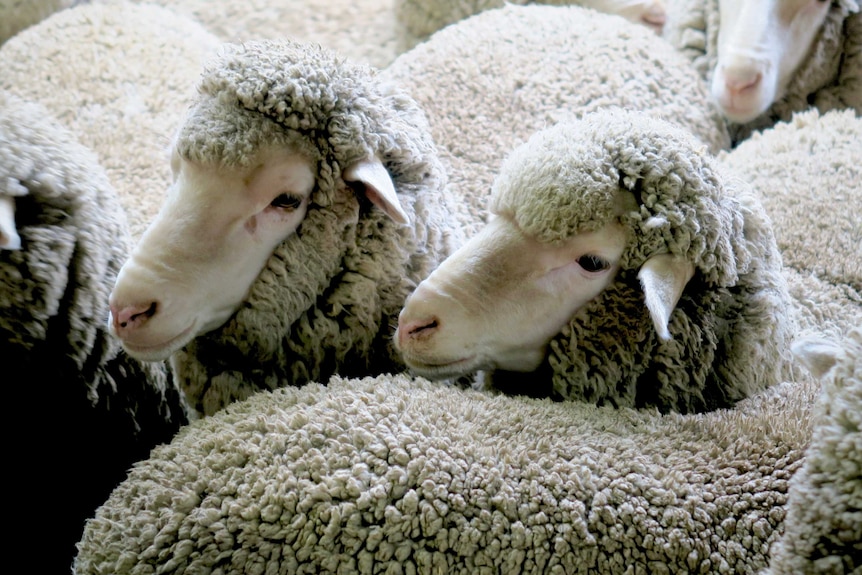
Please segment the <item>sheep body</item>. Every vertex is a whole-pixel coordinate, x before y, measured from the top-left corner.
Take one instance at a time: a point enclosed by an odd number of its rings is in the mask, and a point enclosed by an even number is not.
[[[777,92],[768,101],[766,109],[753,117],[729,117],[729,127],[734,143],[742,141],[753,133],[775,125],[779,121],[789,121],[793,113],[805,110],[813,106],[823,112],[835,109],[849,108],[862,115],[862,13],[856,0],[841,0],[818,4],[825,12],[819,30],[815,30],[809,45],[804,38],[795,38],[795,31],[786,30],[791,43],[782,48],[760,44],[770,41],[762,39],[756,31],[743,32],[739,38],[722,39],[721,0],[674,0],[668,6],[668,16],[663,35],[673,45],[689,57],[702,76],[713,85],[713,93],[724,90],[716,84],[717,66],[722,65],[720,50],[730,50],[732,42],[746,43],[738,49],[743,53],[758,53],[757,61],[768,63],[766,73],[784,75],[783,81],[779,76]],[[780,30],[788,23],[778,19],[787,17],[777,7],[773,13],[757,16],[771,29]],[[794,26],[801,30],[809,28],[805,20],[816,21],[820,18],[805,11],[807,4],[800,2],[794,5],[799,11]],[[801,45],[808,46],[807,52],[801,52],[798,66],[792,70],[781,70],[784,60]],[[742,91],[735,97],[741,100],[761,91],[751,89]],[[751,6],[767,6],[773,3],[751,3]],[[742,27],[750,24],[740,15]],[[727,56],[729,66],[733,66],[732,56]],[[730,37],[731,31],[725,29],[725,33]]]
[[[276,238],[274,251],[252,239],[246,244],[254,256],[215,238],[202,250],[197,237],[221,236],[207,210],[234,201],[231,197],[190,208],[200,189],[176,183],[169,194],[175,203],[166,203],[121,271],[112,296],[115,328],[127,349],[185,313],[195,321],[210,311],[233,310],[236,314],[208,333],[186,332],[161,349],[158,354],[174,352],[170,363],[194,407],[207,414],[256,390],[323,379],[337,371],[349,374],[375,373],[401,369],[400,360],[390,345],[391,330],[406,295],[462,240],[461,231],[448,220],[456,208],[445,187],[445,177],[422,111],[407,94],[377,79],[373,68],[352,62],[318,45],[289,41],[260,41],[227,46],[206,68],[199,84],[199,95],[177,133],[174,149],[179,165],[192,166],[212,181],[215,194],[236,170],[255,169],[260,155],[270,149],[289,149],[300,154],[313,173],[314,189],[299,230]],[[409,223],[401,226],[373,202],[381,196],[347,182],[352,165],[376,157],[394,186],[392,199]],[[123,310],[139,301],[157,301],[164,310],[132,333],[120,326]],[[261,256],[263,269],[249,269],[238,279],[238,267]],[[228,283],[238,286],[234,295],[211,294],[212,285],[224,292]],[[173,300],[187,312],[168,312]],[[237,197],[239,209],[252,209]],[[237,227],[235,237],[250,237]]]
[[[521,390],[504,375],[491,374],[492,384],[513,391],[620,406],[691,412],[728,406],[780,380],[786,369],[785,353],[795,322],[770,221],[749,188],[718,166],[697,140],[679,126],[641,114],[616,110],[587,114],[581,122],[563,123],[539,132],[509,155],[495,181],[491,200],[492,224],[504,229],[501,235],[526,239],[539,245],[525,263],[524,281],[511,281],[516,272],[499,264],[500,277],[489,279],[482,262],[504,260],[519,251],[497,238],[490,242],[480,233],[437,268],[408,299],[399,321],[397,340],[408,366],[424,376],[461,375],[466,367],[496,371],[508,346],[525,345],[530,322],[541,325],[547,338],[529,342],[538,354],[547,345],[548,388],[529,377],[531,389]],[[625,240],[613,252],[604,238],[583,244],[580,238],[622,225]],[[495,286],[500,292],[476,309],[461,304],[472,295],[481,276],[483,294]],[[593,277],[607,273],[603,288],[579,299],[581,276]],[[440,349],[466,355],[479,348],[486,356],[480,363],[458,362]],[[607,266],[599,271],[580,267],[584,256],[606,261]],[[562,254],[546,265],[543,261],[547,254],[561,248]],[[455,361],[453,369],[425,368]],[[673,282],[665,282],[668,270],[674,273]]]
[[[403,29],[401,41],[403,49],[409,49],[426,40],[434,33],[446,26],[486,10],[500,8],[507,4],[522,5],[533,3],[533,0],[515,0],[508,2],[501,0],[395,0],[395,11],[398,22]],[[663,0],[542,0],[536,3],[551,5],[576,5],[611,14],[617,14],[631,21],[649,26],[660,31],[665,21],[665,8]]]
[[[11,199],[15,207],[13,226],[21,244],[15,249],[0,249],[0,353],[5,361],[3,380],[8,405],[20,410],[33,410],[33,430],[16,431],[12,459],[20,466],[13,479],[13,491],[23,501],[15,537],[22,536],[24,546],[39,544],[40,565],[48,571],[68,570],[85,521],[104,500],[134,461],[145,458],[154,445],[168,441],[188,419],[189,412],[164,363],[141,363],[127,356],[105,327],[108,295],[130,245],[125,215],[105,173],[90,150],[84,147],[40,106],[0,90],[0,199]],[[44,531],[46,518],[50,518],[50,546],[32,534]]]
[[[683,125],[715,152],[731,146],[726,126],[703,81],[684,56],[645,27],[579,6],[530,5],[512,5],[488,10],[444,28],[427,41],[400,56],[380,74],[408,90],[424,110],[445,165],[452,190],[468,208],[470,218],[462,224],[471,236],[485,220],[488,194],[497,169],[506,153],[528,138],[536,129],[607,107],[632,108]]]

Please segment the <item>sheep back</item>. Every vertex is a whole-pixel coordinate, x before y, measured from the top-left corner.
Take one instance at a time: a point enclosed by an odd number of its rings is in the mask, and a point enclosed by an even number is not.
[[[753,133],[770,127],[781,121],[789,121],[794,113],[815,107],[824,112],[834,109],[851,108],[857,115],[862,114],[862,13],[856,0],[834,0],[815,41],[813,49],[794,74],[785,93],[757,118],[744,124],[729,123],[728,128],[734,143],[745,140]],[[719,0],[671,0],[663,33],[664,38],[689,58],[706,82],[710,82],[718,59]]]
[[[400,375],[358,379],[333,378],[326,386],[316,384],[261,393],[187,426],[171,444],[156,449],[148,460],[137,464],[87,525],[75,566],[77,574],[167,572],[182,575],[207,571],[235,575],[252,572],[331,573],[345,572],[466,573],[658,573],[756,573],[768,565],[770,545],[783,530],[788,481],[799,468],[811,432],[810,411],[817,387],[803,383],[777,386],[728,410],[688,416],[494,395]]]
[[[794,326],[793,310],[769,217],[747,185],[724,169],[697,139],[679,126],[637,113],[602,113],[585,116],[582,122],[554,127],[531,138],[502,170],[495,188],[497,207],[520,201],[518,227],[542,241],[554,241],[608,222],[614,214],[610,209],[595,210],[593,206],[611,206],[620,186],[633,194],[638,207],[618,217],[632,237],[621,256],[621,270],[608,288],[578,312],[549,345],[548,356],[554,398],[630,407],[655,407],[663,411],[695,412],[729,406],[757,391],[780,381],[787,369],[786,353]],[[695,273],[670,317],[670,341],[661,341],[644,303],[638,273],[648,257],[668,253],[694,264]],[[541,161],[543,169],[566,174],[566,188],[578,190],[581,197],[566,208],[540,193],[524,194],[532,168]]]
[[[28,506],[18,519],[18,531],[28,537],[45,529],[45,518],[50,516],[53,545],[41,565],[51,571],[68,569],[84,522],[105,499],[133,462],[145,458],[154,445],[168,441],[188,419],[187,408],[164,363],[143,364],[128,357],[107,330],[108,296],[130,244],[125,215],[105,173],[94,156],[40,106],[0,91],[0,195],[15,198],[15,218],[22,245],[20,250],[0,250],[0,353],[5,361],[3,381],[8,406],[35,412],[38,430],[17,432],[11,447],[18,469],[12,481]]]
[[[279,142],[303,150],[317,166],[317,184],[302,228],[277,247],[250,290],[240,310],[221,329],[202,335],[170,359],[187,394],[201,411],[208,414],[235,399],[245,397],[254,390],[325,379],[333,373],[364,374],[403,369],[390,337],[405,297],[462,241],[462,230],[451,222],[457,209],[446,188],[446,179],[424,113],[407,93],[380,80],[372,67],[350,61],[318,45],[291,41],[259,41],[227,46],[202,74],[198,98],[177,135],[176,148],[184,156],[210,166],[235,166],[247,162],[256,149]],[[377,155],[391,175],[400,202],[412,223],[400,227],[379,210],[366,205],[341,179],[341,171],[358,160]]]
[[[160,6],[116,0],[78,3],[54,14],[18,34],[0,47],[0,87],[24,99],[38,101],[85,146],[94,151],[118,194],[128,217],[130,234],[136,242],[156,214],[171,180],[170,164],[167,151],[172,133],[192,99],[194,84],[203,63],[219,46],[220,41],[197,22]]]
[[[485,11],[440,30],[425,42],[398,57],[381,74],[407,88],[425,110],[449,175],[450,185],[470,208],[472,220],[464,225],[472,235],[486,218],[488,192],[504,156],[537,130],[606,107],[629,108],[680,123],[702,140],[713,153],[730,146],[724,122],[701,78],[686,57],[646,27],[580,6],[511,5]]]

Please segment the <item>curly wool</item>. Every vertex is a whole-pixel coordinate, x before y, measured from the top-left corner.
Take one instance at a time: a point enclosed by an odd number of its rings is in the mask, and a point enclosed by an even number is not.
[[[834,109],[849,108],[862,115],[862,12],[857,0],[832,0],[831,8],[814,43],[814,49],[801,64],[788,85],[786,93],[757,118],[744,124],[729,123],[729,130],[735,143],[742,141],[753,133],[773,126],[780,121],[789,121],[794,113],[808,109],[813,106],[824,112]],[[668,15],[663,34],[669,42],[689,57],[706,82],[710,82],[718,59],[719,0],[674,0]]]
[[[29,508],[18,523],[22,533],[43,531],[45,518],[51,517],[51,535],[54,546],[41,566],[50,572],[68,568],[84,522],[123,477],[130,464],[147,456],[153,446],[168,441],[188,419],[187,408],[164,363],[141,363],[128,357],[107,330],[108,297],[119,268],[128,254],[130,240],[119,199],[95,157],[40,106],[0,91],[0,196],[14,197],[16,226],[22,242],[21,250],[0,250],[0,356],[11,361],[2,377],[8,406],[32,412],[40,430],[18,434],[12,446],[18,465],[12,491],[24,497]]]
[[[449,222],[456,208],[446,190],[446,180],[423,112],[406,93],[379,80],[371,67],[351,62],[317,45],[288,41],[260,41],[228,46],[205,71],[199,85],[199,96],[177,136],[176,149],[185,157],[213,167],[244,165],[259,148],[280,143],[301,148],[316,163],[317,184],[301,230],[276,248],[239,311],[224,327],[200,337],[172,357],[172,365],[186,392],[201,412],[210,413],[257,390],[324,380],[337,371],[344,374],[368,374],[402,369],[401,361],[391,344],[392,327],[405,298],[462,239],[461,229]],[[401,227],[356,194],[341,178],[342,169],[357,161],[375,155],[382,160],[393,180],[401,204],[412,223]]]
[[[550,344],[547,361],[552,371],[552,397],[629,407],[654,407],[686,413],[728,406],[780,380],[787,363],[784,356],[793,327],[792,308],[769,218],[741,180],[730,177],[696,139],[681,127],[634,112],[609,111],[585,116],[583,120],[541,131],[509,156],[494,187],[493,211],[508,213],[527,234],[549,243],[609,223],[615,216],[627,229],[631,239],[621,255],[620,272],[608,288],[582,309]],[[694,264],[695,272],[670,318],[670,341],[661,341],[644,304],[638,273],[645,260],[656,254],[674,254]],[[616,217],[614,208],[621,188],[632,193],[638,206]]]

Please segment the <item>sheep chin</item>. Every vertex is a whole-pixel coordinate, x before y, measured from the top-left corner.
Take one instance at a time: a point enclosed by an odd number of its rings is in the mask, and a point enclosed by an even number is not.
[[[178,334],[164,342],[154,345],[139,345],[129,341],[121,339],[121,344],[125,352],[131,357],[140,361],[155,362],[166,360],[172,355],[184,347],[198,335],[196,328],[196,324],[194,322]]]

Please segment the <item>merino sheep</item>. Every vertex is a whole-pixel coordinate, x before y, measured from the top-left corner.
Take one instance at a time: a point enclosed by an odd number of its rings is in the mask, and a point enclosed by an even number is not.
[[[542,381],[530,378],[532,389],[512,389],[563,399],[630,407],[654,406],[663,411],[695,412],[728,406],[780,380],[784,373],[784,356],[793,327],[790,301],[771,225],[759,203],[743,183],[723,172],[702,144],[679,126],[638,113],[609,110],[543,130],[513,151],[503,165],[492,189],[490,223],[435,270],[409,297],[399,319],[395,342],[407,365],[417,374],[439,379],[489,369],[493,385],[501,385],[494,371],[531,372],[546,362],[552,372],[545,390]]]
[[[685,56],[644,27],[579,6],[553,6],[536,4],[487,10],[444,28],[424,43],[400,56],[380,74],[407,89],[425,112],[449,177],[450,187],[467,207],[472,219],[464,227],[471,236],[484,222],[488,192],[497,169],[506,153],[540,128],[611,106],[633,109],[679,123],[702,140],[714,154],[731,146],[724,120],[709,96],[707,87]]]
[[[401,41],[403,50],[409,49],[426,40],[434,33],[448,25],[484,11],[502,7],[507,4],[520,5],[535,3],[551,5],[576,5],[606,13],[619,15],[633,22],[647,26],[657,32],[662,30],[665,20],[665,7],[664,0],[538,0],[511,0],[507,1],[501,0],[395,0],[395,11],[398,22],[402,28]]]
[[[133,241],[137,241],[156,214],[171,176],[166,152],[174,129],[194,96],[194,82],[204,61],[214,54],[221,42],[197,22],[160,6],[113,0],[94,3],[79,4],[58,12],[18,34],[0,47],[0,88],[26,99],[38,101],[87,147],[96,153],[127,213]]]
[[[711,86],[711,93],[729,121],[734,142],[739,142],[755,131],[770,127],[779,121],[788,121],[793,113],[813,106],[822,111],[849,107],[862,115],[862,14],[857,0],[672,0],[663,36],[690,57],[699,71]]]
[[[173,148],[174,183],[162,208],[123,267],[111,296],[112,329],[131,355],[146,360],[170,359],[176,375],[194,408],[207,415],[257,390],[324,379],[337,371],[347,374],[379,373],[403,368],[391,344],[392,331],[405,297],[463,238],[450,213],[456,209],[445,188],[445,176],[421,110],[405,93],[378,80],[370,66],[355,64],[317,45],[284,40],[229,44],[206,68],[199,84],[199,95],[177,133]]]
[[[787,528],[773,550],[770,566],[765,575],[810,575],[826,573],[859,573],[862,569],[862,325],[837,342],[816,335],[794,341],[793,352],[822,382],[823,389],[814,413],[814,432],[802,469],[794,475],[790,484],[787,505]]]
[[[19,411],[19,418],[6,418],[12,456],[8,457],[14,523],[12,548],[38,562],[40,572],[68,573],[85,521],[105,499],[135,461],[145,458],[153,446],[169,441],[190,414],[164,363],[141,363],[127,356],[105,327],[110,289],[131,245],[125,217],[105,172],[93,155],[41,107],[0,91],[0,205],[6,209],[0,215],[0,352],[4,360],[2,379],[7,410]],[[21,412],[27,412],[27,424],[21,424]]]

